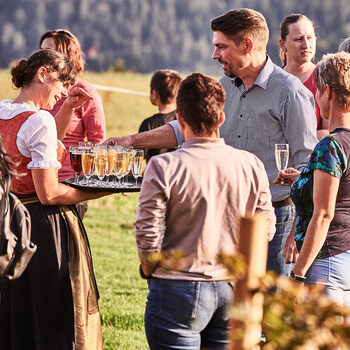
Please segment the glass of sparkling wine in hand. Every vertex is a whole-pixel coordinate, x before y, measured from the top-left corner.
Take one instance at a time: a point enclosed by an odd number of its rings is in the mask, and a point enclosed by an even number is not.
[[[75,175],[75,178],[74,182],[78,184],[79,182],[79,175],[82,171],[82,158],[81,160],[82,154],[82,148],[79,146],[74,145],[69,147],[70,157],[70,163]]]
[[[279,171],[283,171],[287,168],[289,155],[289,145],[287,144],[275,144],[275,158],[277,167]],[[282,178],[280,182],[279,183],[279,184],[284,185],[285,183]]]
[[[130,161],[131,161],[131,170],[133,175],[135,179],[135,186],[137,186],[137,179],[139,176],[141,172],[143,163],[144,156],[144,152],[145,151],[136,149],[134,150],[133,151],[133,155]]]

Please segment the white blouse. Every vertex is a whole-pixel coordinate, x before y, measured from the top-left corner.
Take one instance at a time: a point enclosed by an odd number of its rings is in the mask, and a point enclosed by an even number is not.
[[[21,126],[17,135],[16,144],[21,154],[32,159],[26,168],[31,169],[46,169],[54,167],[61,168],[61,164],[57,159],[57,133],[56,124],[53,116],[48,111],[42,110],[37,111],[33,105],[22,103],[14,103],[10,100],[0,101],[0,119],[9,120],[21,113],[28,111],[34,111],[35,113],[28,117],[28,118]]]

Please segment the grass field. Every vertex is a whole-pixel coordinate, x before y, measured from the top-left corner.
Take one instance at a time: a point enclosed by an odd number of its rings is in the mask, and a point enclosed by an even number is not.
[[[137,203],[137,194],[133,194],[128,197],[116,194],[94,201],[90,201],[88,210],[84,220],[91,246],[95,271],[100,294],[100,307],[103,330],[104,350],[148,349],[143,326],[143,316],[148,284],[138,276],[138,261],[133,230],[133,224],[135,217],[135,210]],[[144,118],[156,113],[156,108],[151,105],[147,97],[101,91],[105,112],[108,137],[124,135],[137,132],[139,125]],[[91,73],[87,72],[84,77],[85,81],[102,85],[114,86],[139,91],[148,92],[150,75],[143,75],[131,73]],[[9,71],[0,69],[0,99],[12,99],[19,93],[12,88]]]

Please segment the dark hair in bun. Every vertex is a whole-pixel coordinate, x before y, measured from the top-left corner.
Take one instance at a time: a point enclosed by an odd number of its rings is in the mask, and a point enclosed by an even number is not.
[[[16,61],[12,62],[10,67],[11,71],[12,81],[16,88],[21,88],[31,83],[39,68],[44,66],[50,72],[59,72],[59,80],[73,86],[76,73],[69,61],[63,54],[50,49],[36,50],[27,60],[23,58]]]

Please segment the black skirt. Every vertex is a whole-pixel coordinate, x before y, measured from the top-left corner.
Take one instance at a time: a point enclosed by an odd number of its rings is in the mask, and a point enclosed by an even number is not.
[[[37,249],[28,266],[21,277],[16,280],[4,282],[0,286],[0,348],[6,350],[33,350],[70,350],[74,348],[74,317],[72,291],[68,266],[69,258],[69,229],[66,221],[60,213],[59,206],[46,206],[37,201],[26,205],[32,219],[32,242],[37,245]]]

